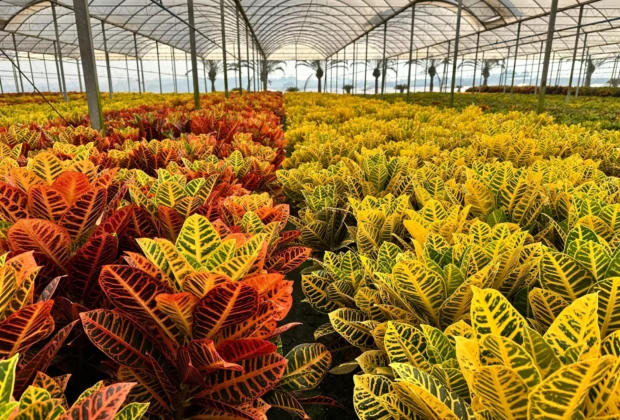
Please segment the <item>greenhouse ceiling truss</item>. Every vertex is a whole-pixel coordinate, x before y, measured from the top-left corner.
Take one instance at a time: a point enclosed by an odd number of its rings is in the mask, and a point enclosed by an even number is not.
[[[66,98],[63,64],[67,59],[81,60],[89,104],[92,125],[100,127],[102,123],[97,83],[96,61],[99,56],[105,59],[111,95],[110,57],[132,57],[136,64],[140,93],[144,83],[144,60],[157,60],[161,88],[160,47],[169,48],[176,62],[176,51],[190,56],[195,100],[198,108],[198,62],[205,69],[207,60],[223,60],[227,64],[234,61],[241,80],[242,62],[247,62],[248,79],[252,70],[255,87],[265,60],[318,60],[328,75],[338,71],[339,61],[383,60],[382,92],[384,90],[387,61],[393,59],[447,59],[446,73],[452,72],[450,91],[454,94],[457,59],[498,58],[516,65],[517,60],[538,57],[543,63],[541,82],[541,110],[551,53],[559,62],[572,60],[571,84],[576,61],[583,57],[616,56],[620,39],[620,5],[614,0],[270,0],[0,0],[0,49],[15,66],[19,66],[20,52],[53,55],[57,63],[59,83]],[[225,91],[228,92],[228,72],[224,72]],[[24,88],[21,71],[19,84]]]

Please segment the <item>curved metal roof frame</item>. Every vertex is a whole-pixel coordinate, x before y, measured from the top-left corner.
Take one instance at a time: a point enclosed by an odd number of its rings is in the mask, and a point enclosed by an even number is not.
[[[414,49],[431,56],[445,56],[455,35],[457,0],[322,0],[319,4],[313,0],[225,0],[224,18],[226,31],[227,56],[238,60],[237,27],[239,23],[241,43],[241,59],[246,59],[246,28],[257,41],[257,48],[271,59],[335,58],[335,54],[346,49],[348,58],[354,44],[363,44],[368,36],[368,58],[381,58],[383,54],[383,25],[387,24],[386,57],[399,57],[408,53],[412,10],[415,6]],[[134,33],[137,43],[137,55],[141,58],[150,58],[156,42],[189,53],[187,0],[89,0],[94,49],[103,50],[102,21],[105,25],[108,52],[135,56]],[[537,54],[546,34],[551,0],[464,0],[459,51],[463,57],[474,52],[478,36],[480,50],[497,57],[505,56],[509,49],[515,50],[518,24],[522,27],[518,55]],[[63,55],[79,58],[77,34],[71,0],[0,0],[0,16],[10,16],[4,20],[0,17],[0,45],[9,50],[13,49],[10,34],[15,34],[18,51],[53,53],[56,38],[51,13],[51,2],[55,2],[60,39]],[[554,49],[561,55],[572,55],[580,6],[585,8],[583,33],[589,33],[589,46],[601,53],[612,49],[606,38],[612,34],[620,34],[620,7],[617,0],[561,0],[556,27]],[[222,58],[222,44],[220,0],[194,0],[197,53],[201,58]],[[235,14],[238,4],[242,13],[240,20]],[[358,49],[356,59],[360,60],[364,47]],[[249,47],[251,58],[255,50],[252,42]]]

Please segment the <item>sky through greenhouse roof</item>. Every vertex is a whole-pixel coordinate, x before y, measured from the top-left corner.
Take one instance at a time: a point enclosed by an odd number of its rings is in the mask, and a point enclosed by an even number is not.
[[[225,40],[229,59],[246,59],[253,56],[252,39],[256,36],[259,47],[269,59],[287,60],[336,58],[352,60],[355,50],[358,61],[365,56],[367,42],[369,60],[383,57],[384,24],[386,26],[386,57],[408,59],[412,11],[415,6],[415,19],[413,49],[421,57],[445,58],[453,47],[457,15],[457,0],[410,1],[395,0],[238,0],[242,16],[237,20],[235,0],[224,0]],[[108,52],[154,60],[156,42],[176,49],[178,53],[189,52],[187,0],[89,0],[94,48],[100,51],[104,49],[103,25]],[[546,37],[551,0],[463,0],[459,54],[473,57],[479,36],[480,53],[484,52],[486,58],[502,58],[514,56],[520,26],[519,56],[540,54],[542,43]],[[43,54],[54,54],[55,31],[51,3],[55,4],[60,44],[63,56],[78,59],[79,50],[72,0],[33,1],[21,0],[0,0],[0,48],[6,51],[15,50]],[[586,34],[590,55],[617,55],[620,43],[620,0],[560,0],[553,49],[559,58],[572,57],[581,6],[583,10],[581,45]],[[222,59],[222,41],[220,0],[194,0],[197,47],[198,57],[206,59]]]

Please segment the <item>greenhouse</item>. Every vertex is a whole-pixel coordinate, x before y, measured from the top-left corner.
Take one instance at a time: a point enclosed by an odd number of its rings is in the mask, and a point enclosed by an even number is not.
[[[0,0],[0,420],[213,420],[348,419],[375,420],[620,420],[620,0]]]

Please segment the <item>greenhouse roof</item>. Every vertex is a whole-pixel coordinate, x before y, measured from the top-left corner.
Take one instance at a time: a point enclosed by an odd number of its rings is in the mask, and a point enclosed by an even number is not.
[[[248,43],[255,37],[266,58],[282,60],[335,58],[337,52],[340,58],[351,58],[355,49],[358,58],[362,58],[368,41],[368,58],[382,58],[385,37],[386,57],[408,57],[412,14],[415,7],[413,51],[420,57],[445,57],[452,46],[456,31],[457,0],[408,1],[397,0],[224,0],[225,39],[228,57],[236,58],[240,49],[242,60],[252,48]],[[104,27],[107,50],[112,53],[154,59],[157,42],[189,53],[187,0],[90,0],[89,5],[94,48],[104,51]],[[539,53],[547,32],[551,0],[462,0],[463,10],[459,50],[461,55],[475,53],[479,35],[480,50],[488,58],[513,55],[519,36],[519,56]],[[72,1],[66,0],[40,1],[0,0],[0,49],[53,55],[55,36],[52,2],[56,13],[60,43],[64,57],[79,58],[78,40]],[[555,28],[553,49],[559,58],[572,56],[580,13],[583,5],[582,34],[587,34],[591,55],[616,55],[620,41],[620,3],[616,0],[560,0]],[[196,38],[198,56],[205,59],[218,59],[222,57],[222,41],[220,0],[194,0]]]

